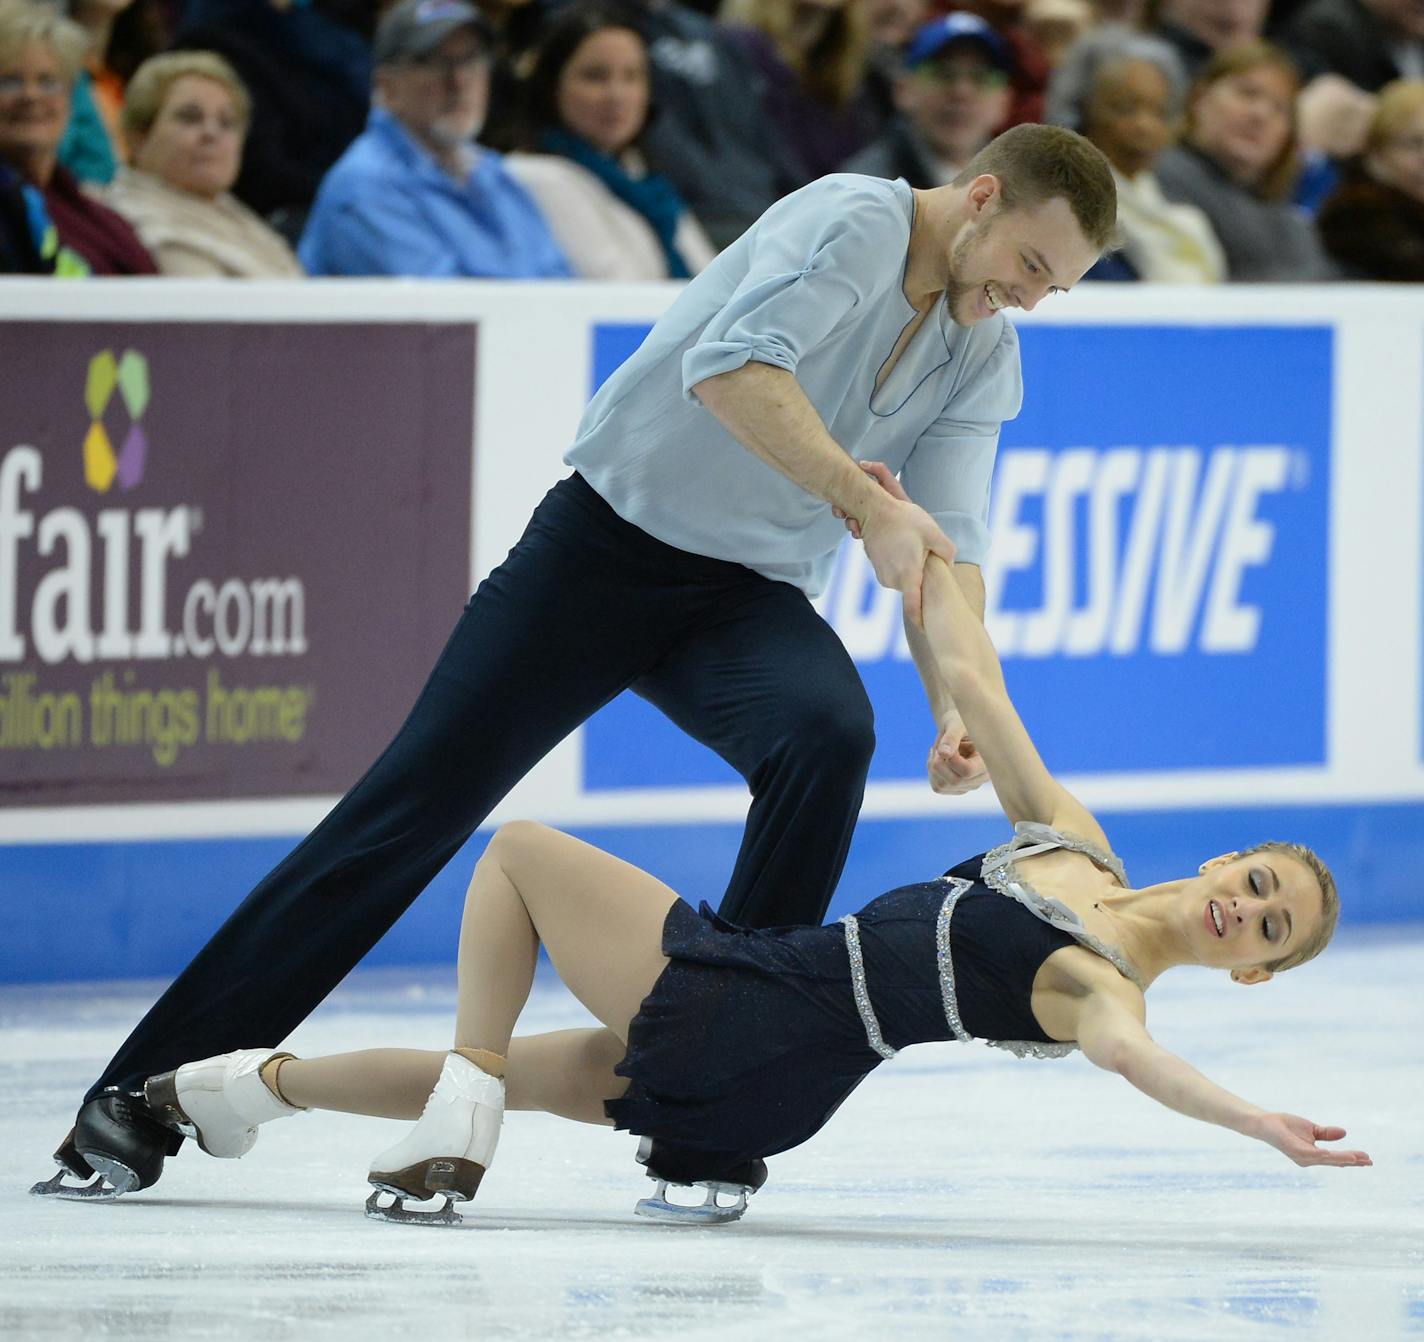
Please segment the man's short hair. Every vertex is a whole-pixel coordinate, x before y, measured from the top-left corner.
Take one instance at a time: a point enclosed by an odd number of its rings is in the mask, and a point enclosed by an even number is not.
[[[1111,246],[1116,226],[1117,204],[1115,183],[1107,159],[1097,147],[1073,130],[1042,124],[1021,124],[1001,133],[976,155],[951,184],[964,187],[981,175],[992,175],[999,180],[1003,209],[1032,208],[1059,196],[1065,199],[1086,239],[1101,252]]]

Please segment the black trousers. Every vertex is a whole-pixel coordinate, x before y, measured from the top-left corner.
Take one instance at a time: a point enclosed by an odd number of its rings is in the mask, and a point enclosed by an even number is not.
[[[737,565],[678,551],[624,521],[576,474],[551,489],[505,562],[478,586],[396,739],[321,824],[254,889],[136,1027],[85,1099],[109,1085],[130,1087],[186,1061],[236,1048],[276,1045],[319,1004],[408,907],[518,779],[600,706],[630,686],[742,773],[753,795],[744,839],[720,910],[725,917],[754,926],[821,922],[844,863],[874,744],[872,713],[864,688],[843,646],[798,590]]]

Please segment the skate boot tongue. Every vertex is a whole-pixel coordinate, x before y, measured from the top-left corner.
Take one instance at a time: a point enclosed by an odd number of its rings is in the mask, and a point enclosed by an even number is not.
[[[240,1050],[185,1064],[173,1071],[148,1078],[144,1092],[155,1113],[167,1124],[194,1138],[207,1154],[222,1158],[236,1158],[245,1154],[256,1142],[258,1124],[302,1112],[273,1093],[261,1076],[262,1068],[274,1060],[293,1057],[272,1049]]]

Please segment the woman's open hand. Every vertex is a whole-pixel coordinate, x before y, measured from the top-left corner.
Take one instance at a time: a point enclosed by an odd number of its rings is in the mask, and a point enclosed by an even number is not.
[[[1299,1116],[1282,1113],[1265,1113],[1257,1119],[1251,1134],[1273,1146],[1299,1165],[1370,1166],[1373,1162],[1365,1152],[1327,1149],[1319,1147],[1316,1143],[1339,1141],[1347,1135],[1343,1127],[1319,1125]]]

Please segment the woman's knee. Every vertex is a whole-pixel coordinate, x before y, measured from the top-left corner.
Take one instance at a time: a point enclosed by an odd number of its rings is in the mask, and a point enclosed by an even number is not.
[[[529,855],[547,847],[555,831],[536,821],[520,819],[502,823],[487,844],[483,857],[496,862],[507,871],[513,866],[526,859]]]

